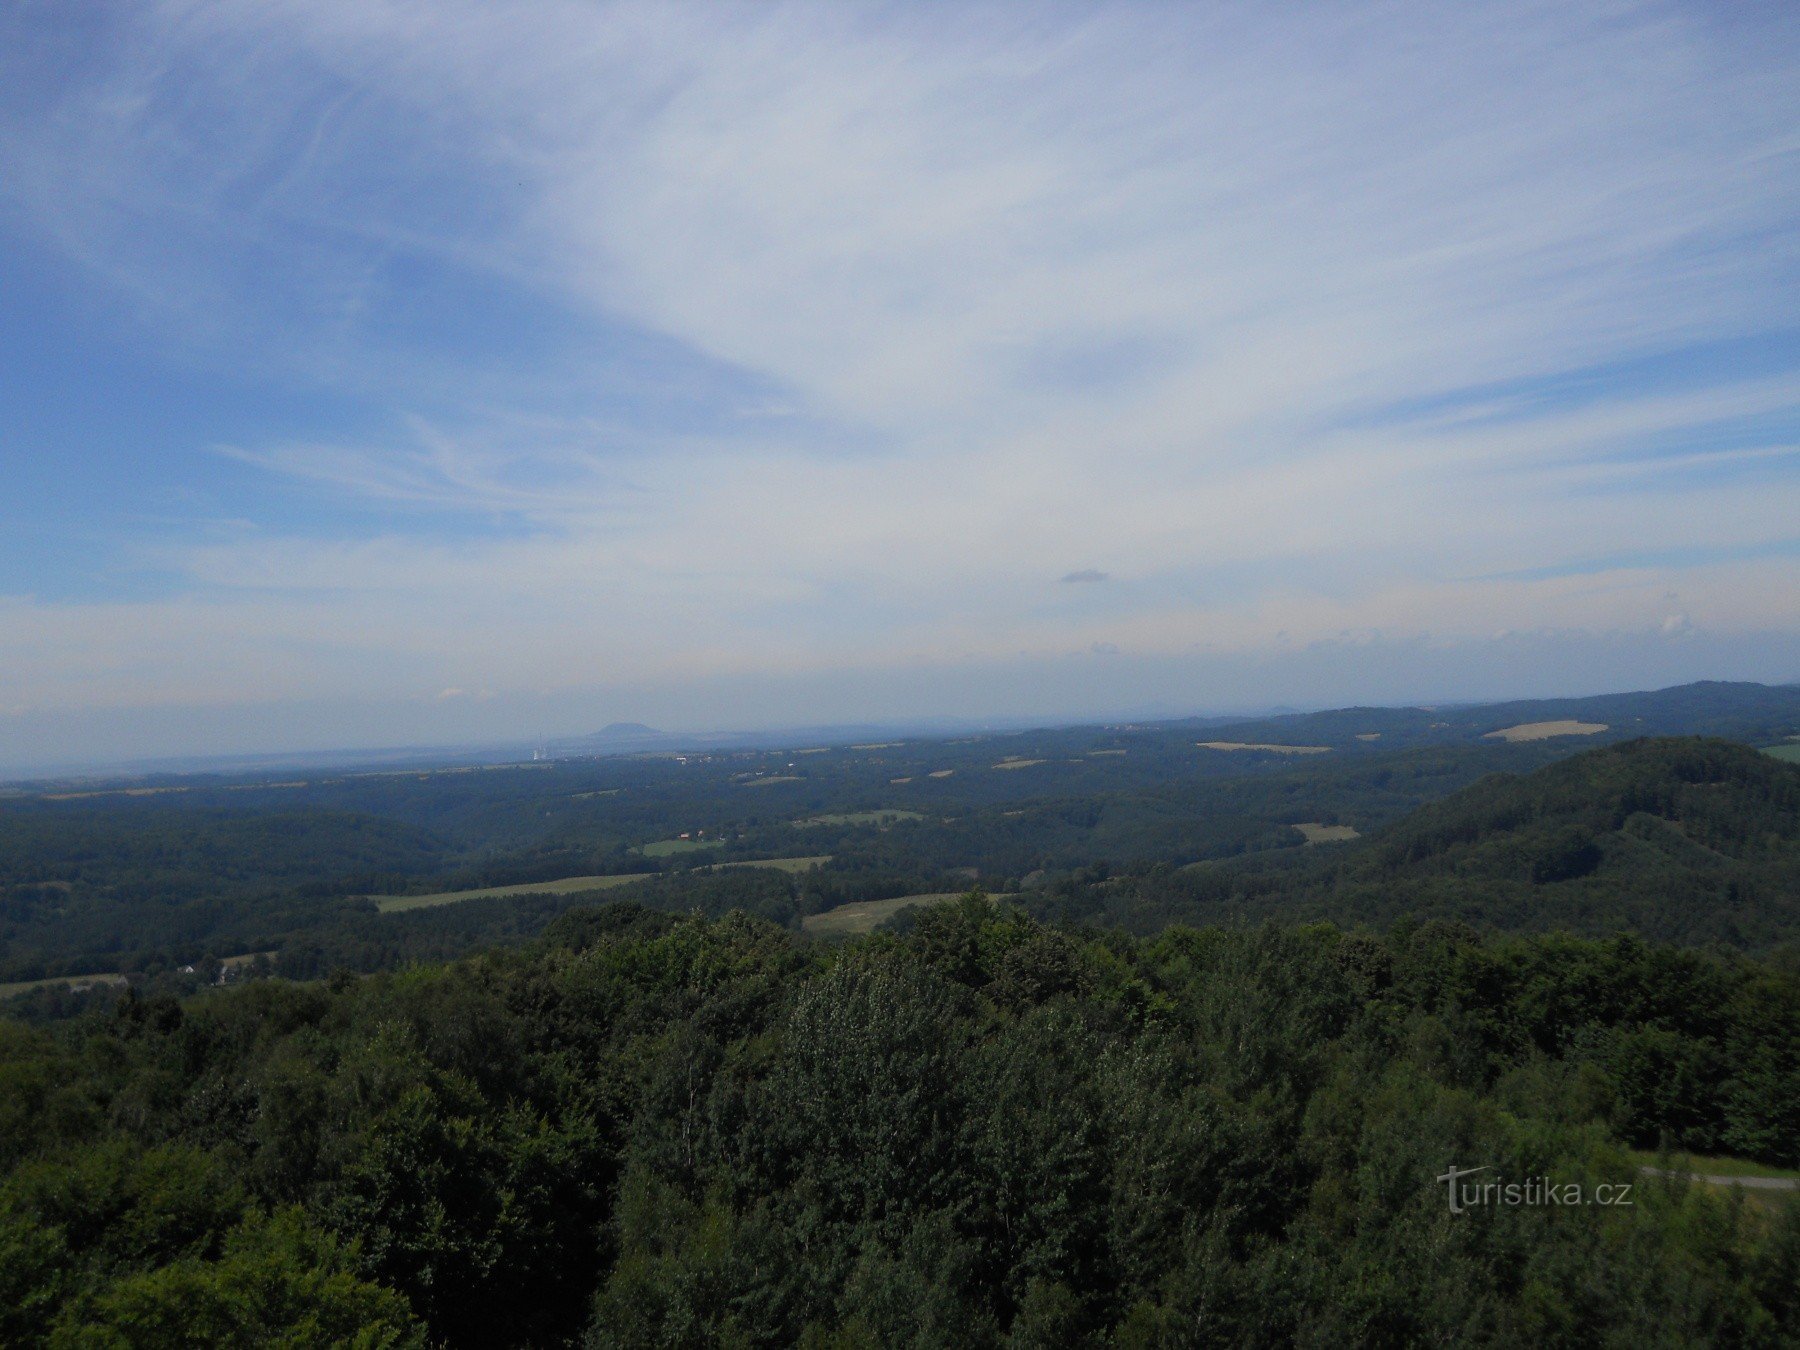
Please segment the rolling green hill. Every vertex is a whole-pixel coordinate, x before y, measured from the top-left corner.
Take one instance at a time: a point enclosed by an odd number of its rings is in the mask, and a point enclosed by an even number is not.
[[[1290,853],[1174,877],[1152,877],[1131,888],[1137,926],[1154,926],[1177,914],[1214,919],[1266,915],[1323,917],[1385,926],[1401,919],[1454,919],[1489,928],[1607,933],[1629,930],[1665,940],[1763,949],[1800,935],[1800,768],[1733,742],[1698,737],[1642,739],[1606,745],[1526,774],[1495,774],[1413,812],[1366,839],[1321,856]]]

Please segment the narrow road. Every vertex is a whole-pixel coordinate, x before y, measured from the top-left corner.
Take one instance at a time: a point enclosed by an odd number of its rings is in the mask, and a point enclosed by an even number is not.
[[[1791,1190],[1800,1189],[1800,1178],[1786,1178],[1722,1175],[1716,1175],[1660,1169],[1652,1166],[1642,1166],[1639,1171],[1650,1175],[1668,1177],[1682,1177],[1716,1185],[1737,1186],[1754,1189],[1779,1190]]]

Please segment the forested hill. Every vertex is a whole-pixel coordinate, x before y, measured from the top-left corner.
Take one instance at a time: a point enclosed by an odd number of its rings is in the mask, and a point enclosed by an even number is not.
[[[1385,925],[1402,918],[1453,918],[1484,927],[1600,933],[1631,931],[1671,941],[1764,949],[1800,935],[1800,768],[1730,741],[1691,737],[1643,739],[1603,746],[1525,774],[1496,774],[1419,809],[1366,839],[1328,853],[1252,859],[1243,867],[1161,880],[1148,879],[1131,888],[1141,901],[1138,925],[1251,916],[1320,917]]]
[[[1367,867],[1412,873],[1540,882],[1572,880],[1600,872],[1617,877],[1657,874],[1672,866],[1722,873],[1736,864],[1800,863],[1800,768],[1732,742],[1703,737],[1634,740],[1590,751],[1526,775],[1498,774],[1415,812],[1370,843]]]

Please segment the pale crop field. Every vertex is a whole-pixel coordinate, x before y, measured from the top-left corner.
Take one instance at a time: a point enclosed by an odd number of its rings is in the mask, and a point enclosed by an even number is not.
[[[1195,743],[1201,748],[1228,752],[1259,751],[1293,755],[1306,755],[1330,752],[1330,746],[1303,746],[1261,743],[1244,743],[1212,741]]]
[[[871,932],[880,924],[908,907],[932,905],[943,901],[957,899],[966,892],[918,894],[883,900],[846,904],[820,914],[809,916],[802,920],[802,928],[808,935],[825,939],[833,939],[864,935]],[[1015,899],[1010,893],[989,897],[997,902]]]
[[[1292,828],[1300,832],[1308,846],[1327,843],[1349,841],[1360,837],[1360,833],[1354,827],[1346,825],[1328,825],[1316,822],[1294,824]]]
[[[1486,733],[1484,738],[1516,742],[1534,741],[1564,736],[1581,736],[1592,735],[1609,730],[1608,724],[1588,723],[1568,719],[1562,720],[1522,724]]]
[[[457,903],[468,900],[509,897],[530,894],[567,894],[606,889],[645,879],[649,874],[579,876],[550,881],[525,883],[414,896],[371,896],[381,913],[400,912]]]

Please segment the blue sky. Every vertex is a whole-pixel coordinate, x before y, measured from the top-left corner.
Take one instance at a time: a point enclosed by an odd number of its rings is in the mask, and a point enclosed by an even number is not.
[[[1057,717],[1592,691],[1702,677],[1800,679],[1800,16],[1787,4],[895,5],[255,2],[26,3],[0,21],[0,767],[160,754],[532,736],[631,720],[695,729],[953,714]]]

